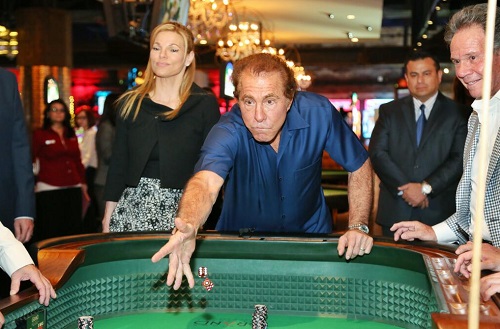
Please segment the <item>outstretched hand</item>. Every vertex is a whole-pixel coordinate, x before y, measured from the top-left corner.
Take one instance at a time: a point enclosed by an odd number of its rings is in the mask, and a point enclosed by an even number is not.
[[[343,256],[345,251],[345,255],[346,261],[357,256],[362,256],[370,253],[373,246],[373,238],[357,229],[349,230],[339,238],[338,247],[338,252],[339,256]]]
[[[166,285],[169,286],[173,286],[174,290],[178,290],[181,286],[183,274],[186,276],[190,288],[194,288],[194,278],[190,266],[190,259],[195,249],[197,229],[191,224],[186,222],[180,218],[175,218],[175,228],[171,237],[167,243],[156,253],[151,258],[152,262],[157,262],[169,254],[169,266]]]
[[[394,240],[397,241],[400,239],[411,241],[418,239],[424,241],[437,241],[437,237],[432,227],[422,223],[418,221],[402,221],[395,224],[389,229],[394,232]]]

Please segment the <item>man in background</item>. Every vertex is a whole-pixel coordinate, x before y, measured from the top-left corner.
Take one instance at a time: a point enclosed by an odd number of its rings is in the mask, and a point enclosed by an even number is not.
[[[456,198],[457,207],[455,212],[445,220],[433,226],[413,221],[406,221],[395,224],[391,229],[394,233],[394,239],[436,241],[440,243],[455,243],[464,244],[472,239],[476,214],[476,203],[479,196],[479,187],[478,175],[480,168],[479,150],[481,144],[486,143],[487,157],[487,175],[485,184],[484,207],[484,212],[476,217],[484,222],[481,238],[499,249],[500,245],[500,203],[498,202],[500,193],[500,45],[500,9],[496,7],[496,14],[493,61],[492,66],[491,97],[488,109],[482,109],[482,103],[483,73],[485,64],[485,34],[487,15],[487,3],[466,7],[458,12],[450,19],[445,32],[445,41],[450,44],[450,57],[455,66],[456,76],[476,100],[472,103],[473,112],[470,117],[468,125],[468,134],[466,139],[464,156],[462,164],[464,171],[457,189]],[[480,132],[481,122],[488,122],[488,128],[485,139],[480,139]],[[465,252],[467,248],[461,248],[458,252]]]
[[[2,157],[0,164],[0,218],[6,227],[12,231],[20,242],[27,243],[33,235],[35,211],[34,192],[34,179],[29,140],[25,122],[24,115],[15,75],[10,72],[0,68],[0,153]],[[8,296],[8,278],[1,272],[0,277],[0,298]]]
[[[455,212],[455,192],[462,173],[462,164],[463,150],[467,132],[466,107],[453,101],[439,92],[442,75],[439,63],[432,54],[422,51],[410,53],[404,65],[406,79],[410,95],[381,106],[378,119],[374,128],[369,147],[370,156],[375,172],[380,179],[380,193],[376,220],[382,227],[383,236],[392,236],[390,229],[393,224],[405,219],[413,219],[429,225],[433,225],[445,219]]]

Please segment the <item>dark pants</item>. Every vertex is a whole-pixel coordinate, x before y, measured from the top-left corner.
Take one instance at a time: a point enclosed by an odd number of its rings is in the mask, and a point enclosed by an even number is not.
[[[50,238],[79,234],[82,234],[82,194],[80,186],[75,188],[71,188],[40,192],[36,193],[36,211],[37,215],[35,222],[34,236],[31,242],[34,242]]]
[[[96,173],[96,168],[90,167],[86,167],[86,178],[88,190],[87,191],[90,198],[90,202],[88,207],[84,215],[83,222],[83,233],[95,233],[100,231],[100,221],[102,217],[99,220],[99,205],[97,201],[94,182]]]

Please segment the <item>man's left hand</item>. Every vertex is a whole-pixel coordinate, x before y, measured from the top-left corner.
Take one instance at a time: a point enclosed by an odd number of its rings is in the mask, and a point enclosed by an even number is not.
[[[419,183],[408,183],[401,186],[397,189],[403,192],[402,197],[404,201],[408,203],[412,207],[425,207],[425,203],[422,202],[428,197],[422,193],[422,185]]]
[[[373,238],[357,229],[350,229],[344,234],[339,238],[338,247],[338,252],[339,256],[343,256],[345,251],[345,255],[346,261],[357,256],[362,256],[370,253],[373,246]]]

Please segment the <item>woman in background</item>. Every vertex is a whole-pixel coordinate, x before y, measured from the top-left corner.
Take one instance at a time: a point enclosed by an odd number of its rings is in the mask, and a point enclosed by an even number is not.
[[[86,233],[97,233],[100,226],[100,221],[97,216],[97,203],[95,195],[94,184],[98,161],[95,142],[97,130],[95,124],[96,122],[94,114],[89,106],[83,105],[75,110],[75,126],[80,148],[82,163],[85,169],[86,180],[87,184],[87,192],[90,198],[90,203],[84,203],[83,216],[84,214],[83,227],[83,231]]]
[[[95,141],[98,163],[94,184],[94,188],[98,209],[98,215],[99,219],[103,219],[105,205],[104,198],[104,188],[106,181],[107,174],[112,153],[112,147],[115,137],[116,115],[116,105],[115,103],[119,96],[119,94],[112,93],[107,96],[104,103],[102,116],[100,118]]]
[[[78,142],[73,128],[70,123],[70,114],[66,103],[60,99],[50,102],[45,108],[42,128],[35,130],[33,134],[33,157],[38,169],[35,188],[36,196],[36,213],[34,241],[74,234],[82,233],[82,196],[88,201],[87,187],[85,177],[85,171],[82,162]]]
[[[174,226],[174,221],[179,201],[185,184],[191,176],[205,138],[212,127],[220,117],[218,102],[214,96],[193,83],[195,70],[193,34],[184,26],[175,22],[167,22],[156,27],[150,35],[150,56],[144,76],[144,83],[122,95],[118,101],[119,114],[117,118],[116,135],[105,190],[106,206],[102,224],[104,232],[115,231],[171,230]]]

